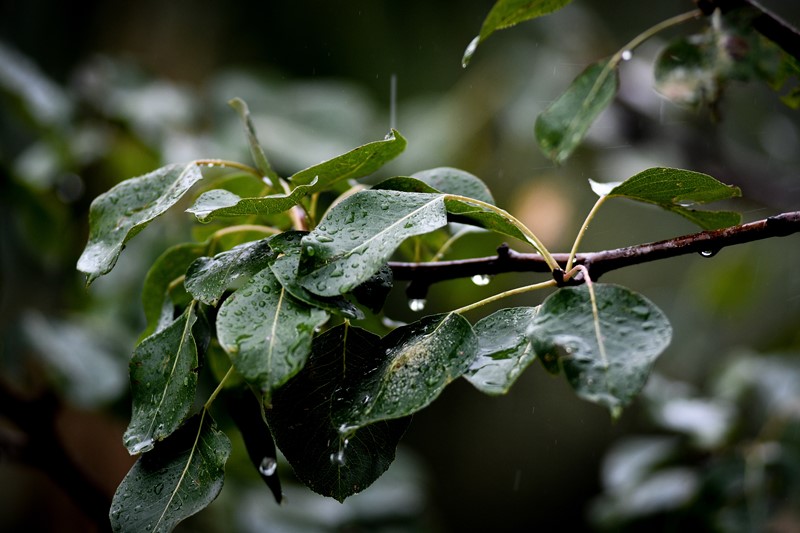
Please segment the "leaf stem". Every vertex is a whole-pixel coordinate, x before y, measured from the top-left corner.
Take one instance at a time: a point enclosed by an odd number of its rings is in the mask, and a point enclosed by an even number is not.
[[[245,172],[261,179],[262,177],[260,172],[256,169],[248,165],[238,162],[228,160],[216,159],[202,159],[200,160],[195,160],[194,163],[199,166],[203,166],[212,167],[217,166],[236,169]]]
[[[590,224],[600,207],[608,197],[604,194],[596,201],[583,223],[576,237],[572,247],[566,264],[565,269],[568,272],[572,270],[574,259],[580,244]]]
[[[554,280],[549,280],[541,283],[520,287],[499,293],[474,303],[452,311],[451,313],[462,314],[503,298],[550,287],[556,287],[558,283]]]
[[[209,397],[205,403],[203,407],[204,411],[207,411],[220,392],[224,389],[225,381],[235,372],[235,366],[231,365],[224,377],[220,381],[216,388]]]
[[[595,294],[592,281],[587,268],[582,265],[578,265],[573,269],[568,271],[565,277],[571,277],[578,271],[582,273],[584,281],[588,289],[590,297],[595,335],[603,366],[608,370],[609,364],[600,327],[599,313]]]
[[[669,28],[703,16],[703,12],[699,9],[694,10],[677,15],[662,21],[649,28],[635,37],[614,54],[609,61],[610,68],[615,68],[623,58],[623,54],[633,50],[657,34]]]

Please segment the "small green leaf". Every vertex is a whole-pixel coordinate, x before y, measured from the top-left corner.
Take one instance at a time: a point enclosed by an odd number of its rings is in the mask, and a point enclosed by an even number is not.
[[[378,336],[365,330],[350,326],[346,323],[330,329],[314,339],[311,354],[306,365],[292,380],[275,392],[267,417],[278,444],[300,480],[315,492],[343,501],[347,497],[365,489],[384,473],[394,459],[396,446],[412,418],[408,417],[371,424],[367,428],[346,432],[340,431],[332,416],[332,408],[349,410],[350,406],[341,399],[341,394],[358,386],[374,372],[375,365],[386,356]],[[364,398],[348,397],[352,402]]]
[[[265,268],[229,297],[220,307],[217,317],[217,336],[220,344],[229,355],[236,369],[249,383],[268,395],[302,368],[308,355],[315,328],[321,326],[328,318],[328,312],[308,306],[294,299],[276,279],[270,268]]]
[[[490,11],[483,23],[479,35],[470,43],[465,52],[461,64],[466,67],[479,44],[485,40],[497,30],[508,28],[522,22],[543,16],[559,10],[569,4],[572,0],[498,0]]]
[[[332,159],[298,172],[289,178],[292,183],[299,185],[310,185],[313,193],[328,189],[334,184],[343,180],[360,178],[371,174],[396,157],[405,149],[407,142],[399,132],[392,130],[390,134],[383,140],[366,144]]]
[[[474,331],[478,339],[478,347],[477,356],[464,377],[479,390],[490,395],[506,394],[519,376],[536,357],[527,334],[528,330],[539,308],[534,307],[505,308],[484,318],[475,324]]]
[[[199,222],[206,223],[217,217],[227,217],[257,215],[268,215],[281,213],[287,211],[297,204],[306,196],[314,191],[317,182],[313,181],[308,185],[300,185],[287,194],[278,194],[260,197],[242,198],[230,191],[223,189],[214,189],[203,193],[187,211],[195,216]]]
[[[340,399],[344,408],[337,405],[334,411],[334,424],[345,433],[368,425],[375,422],[405,417],[429,405],[443,390],[451,382],[466,372],[475,357],[477,349],[477,339],[468,321],[458,314],[451,313],[428,316],[414,323],[396,329],[381,340],[385,355],[376,370],[346,393],[342,392]]]
[[[589,66],[574,80],[566,91],[550,105],[536,120],[535,133],[538,144],[545,155],[556,163],[560,163],[567,159],[580,143],[597,117],[612,101],[618,89],[618,75],[615,67],[607,59]]]
[[[78,270],[87,274],[87,285],[101,275],[108,273],[114,266],[126,242],[132,238],[148,225],[152,220],[162,214],[173,205],[197,182],[202,179],[202,175],[196,163],[185,165],[169,165],[142,176],[123,181],[98,197],[91,204],[89,216],[90,230],[88,242],[77,264]]]
[[[173,307],[169,293],[170,285],[185,274],[190,264],[196,259],[206,253],[207,244],[203,243],[182,243],[167,249],[156,261],[151,267],[146,276],[142,290],[142,302],[147,325],[140,337],[140,341],[172,322],[172,315]],[[169,317],[169,322],[163,323],[165,317]]]
[[[421,181],[432,187],[435,191],[448,194],[463,196],[476,199],[486,203],[494,205],[495,201],[489,189],[484,182],[472,174],[459,169],[447,167],[441,167],[414,173],[411,177]]]
[[[301,285],[297,277],[301,251],[301,240],[308,232],[288,231],[271,238],[270,243],[273,249],[282,254],[270,264],[273,273],[284,288],[295,298],[312,306],[321,308],[348,318],[363,320],[364,315],[358,308],[342,296],[324,297],[314,294]]]
[[[598,321],[594,319],[591,295],[587,286],[562,288],[547,298],[542,304],[528,332],[535,354],[547,368],[561,368],[572,387],[581,398],[607,407],[616,419],[624,406],[629,404],[644,386],[656,359],[668,345],[671,339],[672,330],[667,318],[652,302],[628,289],[614,285],[594,283]]]
[[[154,450],[140,457],[117,488],[112,501],[110,516],[112,530],[121,533],[138,533],[145,531],[154,533],[169,532],[181,521],[207,507],[217,496],[223,485],[224,467],[231,450],[230,442],[223,432],[218,430],[211,417],[204,411],[202,415],[193,416],[177,431],[158,445]]]
[[[323,296],[336,296],[349,291],[367,280],[377,272],[406,238],[430,232],[447,224],[447,218],[442,195],[378,190],[365,190],[350,196],[330,210],[317,227],[302,240],[302,254],[299,267],[301,284],[313,293]]]
[[[272,251],[269,244],[269,237],[256,241],[252,241],[236,246],[230,250],[217,254],[213,258],[205,257],[200,257],[191,264],[186,272],[185,285],[188,292],[196,299],[208,305],[216,306],[225,290],[235,287],[237,283],[268,267],[270,261],[276,257],[276,252]]]
[[[657,205],[667,210],[683,216],[707,230],[728,227],[740,223],[741,218],[738,213],[725,211],[719,212],[691,210],[690,206],[741,196],[741,191],[738,187],[726,185],[706,174],[680,169],[656,167],[644,171],[629,178],[622,183],[606,184],[599,184],[592,182],[592,188],[599,196],[620,197]]]
[[[241,98],[234,98],[227,103],[236,110],[245,126],[245,130],[250,148],[251,154],[258,170],[271,181],[273,187],[278,184],[279,177],[270,164],[258,140],[255,128],[252,122],[247,104]]]
[[[132,455],[150,451],[157,441],[169,435],[179,427],[189,412],[194,401],[197,379],[198,355],[192,328],[196,320],[193,304],[167,328],[147,338],[136,347],[130,363],[130,374],[132,394],[132,413],[129,425],[124,435],[124,444]]]

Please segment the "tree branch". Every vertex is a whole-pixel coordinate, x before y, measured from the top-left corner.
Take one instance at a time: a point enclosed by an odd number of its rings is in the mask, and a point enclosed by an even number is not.
[[[661,241],[610,250],[576,254],[575,264],[585,266],[592,280],[596,280],[602,275],[610,271],[647,262],[696,253],[712,256],[725,247],[769,238],[787,236],[800,232],[800,211],[785,213],[750,223],[717,230],[705,231]],[[495,256],[462,260],[420,263],[389,262],[395,279],[411,281],[406,291],[409,298],[424,298],[430,286],[435,283],[448,280],[483,275],[493,275],[512,272],[550,272],[549,268],[541,255],[534,253],[521,253],[511,250],[505,243]],[[566,263],[569,253],[552,254],[562,268]]]

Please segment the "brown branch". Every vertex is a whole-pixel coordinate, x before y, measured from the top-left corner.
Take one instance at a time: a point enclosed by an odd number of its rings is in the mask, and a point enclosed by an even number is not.
[[[661,241],[610,250],[576,254],[575,265],[584,265],[593,281],[610,271],[647,262],[696,253],[712,256],[725,247],[769,238],[787,236],[800,232],[800,211],[793,211],[745,224],[718,230],[705,231]],[[411,281],[406,291],[410,298],[424,298],[429,286],[437,282],[480,275],[493,275],[512,272],[549,272],[549,268],[541,255],[534,253],[518,253],[503,245],[495,256],[462,260],[421,263],[389,262],[395,279]],[[560,265],[565,266],[569,254],[560,253],[552,255]]]

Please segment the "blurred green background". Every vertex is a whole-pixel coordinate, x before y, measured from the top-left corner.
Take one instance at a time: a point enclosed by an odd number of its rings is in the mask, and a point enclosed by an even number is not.
[[[237,95],[248,102],[263,144],[279,172],[289,174],[384,135],[393,124],[409,140],[408,151],[379,173],[382,178],[444,165],[462,168],[486,180],[499,203],[530,226],[553,251],[566,251],[594,199],[586,180],[616,181],[652,166],[688,167],[741,187],[745,198],[730,203],[748,222],[800,206],[800,120],[770,89],[757,84],[733,84],[722,101],[720,121],[712,121],[707,110],[681,110],[652,90],[652,60],[669,37],[703,29],[704,22],[689,23],[645,44],[622,68],[622,92],[572,159],[556,168],[540,154],[533,140],[533,120],[588,63],[611,54],[648,26],[694,7],[690,1],[580,1],[549,17],[498,33],[482,44],[468,69],[461,68],[461,55],[493,3],[363,0],[344,2],[156,1],[79,3],[11,0],[0,5],[0,245],[2,264],[0,303],[0,530],[86,531],[94,527],[63,482],[69,476],[47,455],[62,448],[108,499],[132,462],[120,442],[128,415],[127,360],[144,321],[137,294],[149,264],[170,244],[191,238],[191,219],[176,209],[131,243],[113,272],[86,290],[74,265],[86,241],[88,203],[115,183],[165,164],[203,157],[249,160],[240,124],[226,102]],[[459,380],[415,419],[402,443],[399,462],[375,487],[341,505],[294,486],[287,489],[288,501],[278,509],[241,453],[230,462],[223,494],[209,509],[178,528],[185,531],[496,531],[571,530],[703,523],[711,529],[768,525],[778,532],[800,529],[800,439],[798,433],[800,322],[799,240],[796,236],[725,249],[712,259],[683,257],[609,274],[603,281],[621,283],[645,294],[667,313],[675,329],[672,346],[662,355],[648,393],[614,424],[602,409],[578,400],[565,384],[533,364],[507,396],[489,399]],[[694,232],[696,228],[659,210],[620,202],[606,206],[584,240],[584,250],[612,248]],[[531,279],[508,274],[481,288],[464,279],[432,288],[425,312],[445,311]],[[483,235],[456,245],[449,258],[491,255],[501,240]],[[392,295],[387,316],[404,322],[414,319],[400,286]],[[761,2],[796,26],[800,25],[800,5],[792,0]],[[391,124],[390,80],[396,76],[396,123]],[[524,296],[504,305],[534,305],[541,296]],[[54,425],[56,434],[42,447],[43,429]]]

